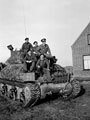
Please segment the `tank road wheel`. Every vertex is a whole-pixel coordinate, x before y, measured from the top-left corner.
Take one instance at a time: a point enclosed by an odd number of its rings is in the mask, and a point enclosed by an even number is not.
[[[16,100],[17,96],[17,90],[15,86],[11,86],[13,87],[9,90],[9,98],[13,100]]]
[[[30,83],[26,85],[23,90],[23,95],[21,92],[22,96],[21,94],[21,100],[23,103],[23,107],[32,106],[38,101],[41,95],[41,93],[40,88],[38,84],[36,84]]]
[[[7,85],[5,84],[3,84],[2,89],[1,91],[2,95],[7,95]]]
[[[71,97],[72,89],[72,85],[69,83],[66,84],[64,89],[61,89],[60,93],[62,98],[65,100],[67,100]]]
[[[66,85],[64,90],[62,90],[62,92],[61,96],[64,100],[68,100],[72,98],[75,98],[80,92],[81,88],[80,84],[78,80],[72,80],[71,82]]]
[[[74,79],[74,80],[71,81],[72,89],[72,96],[73,98],[77,96],[80,92],[81,88],[79,81]]]

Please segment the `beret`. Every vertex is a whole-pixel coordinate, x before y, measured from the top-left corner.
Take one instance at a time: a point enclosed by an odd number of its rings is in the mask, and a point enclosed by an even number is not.
[[[34,41],[33,44],[38,43],[37,41]]]
[[[29,38],[25,38],[25,40],[29,40]]]

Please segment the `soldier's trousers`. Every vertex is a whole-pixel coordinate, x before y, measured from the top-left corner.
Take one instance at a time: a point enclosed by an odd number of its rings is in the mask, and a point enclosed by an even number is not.
[[[44,81],[46,81],[50,82],[51,81],[50,72],[47,68],[40,67],[38,70],[38,73],[39,71],[41,78],[43,76]]]
[[[32,72],[34,70],[35,66],[35,62],[31,62],[31,63],[24,62],[24,71],[27,72]]]

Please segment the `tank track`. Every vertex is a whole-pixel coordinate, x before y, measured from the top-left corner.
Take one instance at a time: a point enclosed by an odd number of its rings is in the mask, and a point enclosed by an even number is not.
[[[29,83],[31,82],[24,82],[10,81],[6,79],[0,79],[0,96],[4,97],[6,99],[12,104],[19,105],[17,106],[21,105],[19,106],[24,107],[30,106],[30,107],[32,106],[40,99],[41,93],[39,85],[37,83],[33,82]]]

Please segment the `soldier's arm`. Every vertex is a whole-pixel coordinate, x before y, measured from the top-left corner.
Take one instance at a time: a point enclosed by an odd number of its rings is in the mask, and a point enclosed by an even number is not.
[[[32,44],[30,42],[29,46],[29,50],[33,50],[32,51],[34,50]]]
[[[37,50],[40,55],[42,53],[40,52],[41,50],[41,45],[39,45]]]
[[[47,44],[48,50],[48,54],[49,52],[50,56],[52,56],[51,51],[48,45]]]
[[[24,59],[25,62],[30,63],[32,62],[32,59],[29,58],[28,54],[27,54]]]
[[[37,60],[36,56],[33,54],[33,61],[36,62]]]
[[[23,60],[25,63],[27,60],[27,54]]]
[[[49,62],[46,58],[47,69],[49,70]]]
[[[39,66],[40,68],[40,59],[39,59],[36,64],[37,69]]]

